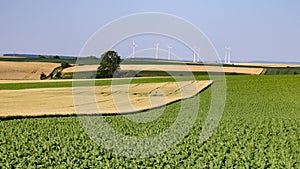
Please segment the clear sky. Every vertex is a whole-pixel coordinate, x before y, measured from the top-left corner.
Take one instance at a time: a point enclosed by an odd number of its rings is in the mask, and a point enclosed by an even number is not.
[[[0,53],[28,53],[45,54],[78,55],[85,42],[94,32],[107,23],[120,17],[139,12],[160,12],[172,14],[188,20],[205,33],[215,46],[222,59],[225,51],[224,47],[229,45],[232,50],[232,59],[242,61],[260,60],[273,61],[300,62],[300,0],[184,0],[95,0],[19,0],[0,0],[0,19],[1,23],[0,34]]]

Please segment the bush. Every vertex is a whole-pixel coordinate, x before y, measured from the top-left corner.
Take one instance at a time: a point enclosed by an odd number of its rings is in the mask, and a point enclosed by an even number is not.
[[[43,55],[39,55],[39,58],[47,58]]]
[[[54,77],[54,79],[61,79],[62,73],[61,72],[57,72]]]
[[[45,73],[42,72],[40,76],[40,80],[43,80],[47,78],[45,77],[47,77]]]
[[[63,62],[62,61],[61,66],[63,69],[66,68],[71,67],[71,65],[67,62]]]

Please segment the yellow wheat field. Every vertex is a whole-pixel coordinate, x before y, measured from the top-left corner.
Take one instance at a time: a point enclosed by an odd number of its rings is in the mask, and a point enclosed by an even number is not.
[[[192,65],[121,65],[121,70],[132,70],[139,71],[143,70],[154,71],[160,70],[161,71],[181,71],[202,72],[219,72],[236,73],[251,74],[258,75],[262,73],[263,69],[264,68],[258,68],[238,67],[228,67],[212,66]],[[86,65],[82,66],[77,66],[68,68],[63,71],[63,73],[68,73],[76,71],[78,72],[83,71],[96,71],[98,66],[99,65]]]
[[[42,72],[48,75],[52,72],[52,70],[60,65],[59,63],[55,63],[37,62],[16,62],[0,61],[0,80],[38,80],[40,79],[40,75]]]
[[[32,116],[55,115],[69,115],[78,113],[83,114],[105,114],[126,113],[130,113],[162,106],[175,101],[191,97],[195,95],[210,85],[213,81],[207,80],[205,81],[194,81],[174,82],[152,83],[138,84],[105,86],[89,87],[83,87],[71,88],[51,88],[35,89],[13,90],[1,90],[0,101],[0,116],[4,117],[15,116]],[[97,113],[92,107],[96,105],[98,106]],[[74,98],[76,99],[74,103]]]

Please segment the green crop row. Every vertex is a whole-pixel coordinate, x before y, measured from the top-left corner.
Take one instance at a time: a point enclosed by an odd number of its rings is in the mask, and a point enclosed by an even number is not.
[[[30,118],[0,121],[0,168],[27,168],[31,166],[35,168],[300,168],[300,97],[299,92],[300,76],[227,76],[227,96],[225,109],[219,126],[212,136],[205,142],[201,144],[199,139],[210,105],[212,91],[209,88],[200,94],[200,108],[194,125],[186,137],[175,146],[164,153],[148,158],[137,159],[120,156],[102,148],[92,141],[82,128],[76,116],[70,117],[36,118]],[[128,136],[142,138],[157,135],[167,130],[176,120],[181,104],[196,98],[174,103],[166,106],[163,113],[156,120],[146,123],[138,123],[132,122],[127,118],[145,118],[161,109],[154,110],[135,115],[119,116],[105,116],[106,121],[118,132]],[[92,117],[95,121],[100,117]],[[116,141],[112,138],[112,144]]]
[[[300,67],[283,67],[279,68],[281,67],[277,68],[273,67],[274,68],[266,68],[265,76],[266,75],[276,75],[293,74],[295,75],[300,74]]]
[[[173,77],[163,77],[159,78],[153,77],[155,78],[142,78],[129,80],[127,79],[116,79],[112,80],[106,79],[95,79],[95,81],[94,82],[89,80],[76,81],[74,85],[77,86],[89,86],[93,85],[98,86],[109,85],[122,84],[126,84],[130,83],[134,84],[141,83],[149,83],[170,82],[174,82],[175,80]],[[0,83],[0,90],[17,90],[22,89],[41,88],[53,88],[68,87],[72,87],[74,82],[70,81],[53,81],[49,80],[49,81],[38,82],[34,82],[14,83]],[[180,81],[195,80],[193,79],[200,80],[206,80],[210,78],[207,76],[199,76],[195,78],[190,76],[188,77],[177,77],[176,76],[176,81]]]

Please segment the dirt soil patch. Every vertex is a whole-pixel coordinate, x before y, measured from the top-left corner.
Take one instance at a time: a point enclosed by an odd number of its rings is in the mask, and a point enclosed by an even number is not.
[[[176,101],[194,96],[213,83],[210,79],[205,81],[195,81],[175,82],[153,83],[108,86],[86,87],[77,87],[73,90],[70,88],[57,88],[35,89],[13,90],[2,90],[0,97],[0,117],[28,116],[59,115],[66,115],[81,114],[109,114],[132,113],[150,109],[162,106]],[[97,107],[97,111],[95,113],[95,106]],[[73,98],[77,98],[74,101]]]

